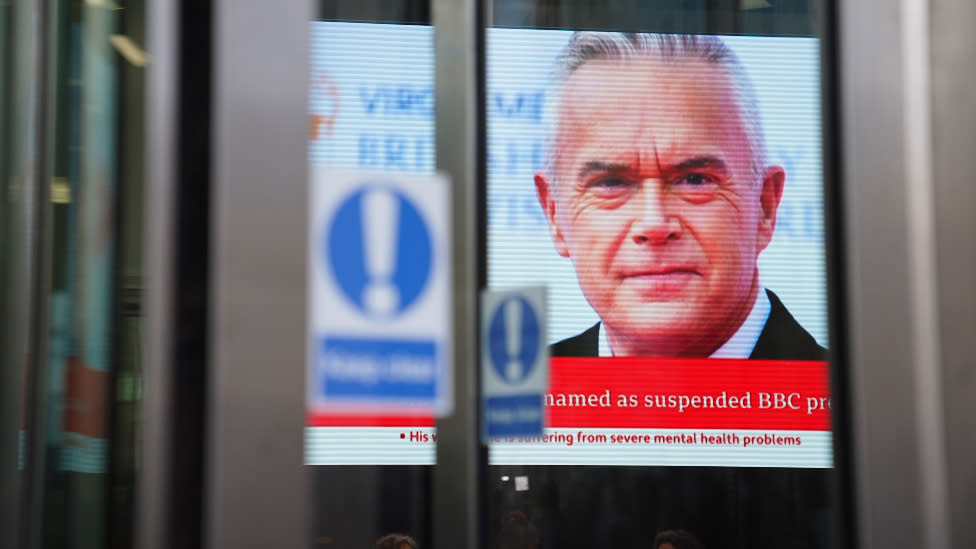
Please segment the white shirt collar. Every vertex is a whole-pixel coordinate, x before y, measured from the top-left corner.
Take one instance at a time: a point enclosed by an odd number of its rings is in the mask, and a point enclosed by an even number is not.
[[[771,309],[771,305],[764,288],[760,287],[750,313],[736,332],[723,345],[710,355],[711,358],[748,358],[755,347],[768,319]],[[613,356],[606,332],[601,322],[599,329],[599,357],[605,357]]]

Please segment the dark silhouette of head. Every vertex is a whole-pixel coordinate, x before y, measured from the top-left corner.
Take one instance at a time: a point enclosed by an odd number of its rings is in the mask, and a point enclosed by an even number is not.
[[[409,536],[402,534],[392,533],[394,534],[388,534],[378,539],[374,544],[373,549],[419,549],[416,541]]]
[[[653,549],[705,549],[703,544],[692,533],[682,530],[667,530],[658,533],[654,538]]]
[[[537,529],[528,519],[525,514],[519,511],[510,511],[506,517],[496,540],[495,549],[538,549],[540,541],[539,535]]]

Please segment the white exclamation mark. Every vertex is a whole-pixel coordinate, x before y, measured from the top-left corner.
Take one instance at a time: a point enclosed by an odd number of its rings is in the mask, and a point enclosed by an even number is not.
[[[361,201],[361,217],[364,234],[364,254],[366,273],[368,281],[364,289],[363,301],[367,309],[376,314],[389,314],[396,310],[400,302],[399,292],[392,280],[396,258],[395,250],[398,237],[396,229],[399,225],[399,202],[392,193],[382,190],[368,191]]]
[[[511,381],[517,381],[522,376],[522,365],[519,357],[521,350],[521,335],[522,313],[521,303],[514,299],[507,302],[504,307],[506,347],[508,360],[505,372],[506,377]]]

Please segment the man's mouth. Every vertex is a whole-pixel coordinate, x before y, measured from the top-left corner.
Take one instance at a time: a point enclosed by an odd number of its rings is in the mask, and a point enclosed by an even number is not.
[[[635,286],[640,293],[659,298],[681,293],[693,282],[701,276],[696,268],[688,266],[669,266],[635,270],[625,272],[623,278],[626,284]]]
[[[692,266],[686,266],[683,265],[679,266],[651,267],[625,271],[623,277],[628,278],[661,277],[666,277],[672,275],[686,275],[688,274],[699,275],[698,269]]]

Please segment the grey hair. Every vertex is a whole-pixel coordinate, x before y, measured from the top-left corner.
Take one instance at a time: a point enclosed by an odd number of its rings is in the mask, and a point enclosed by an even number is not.
[[[576,70],[591,61],[600,60],[622,65],[639,57],[650,57],[666,61],[679,61],[696,60],[715,65],[727,71],[737,96],[737,100],[746,130],[752,158],[752,170],[758,182],[766,168],[766,146],[755,89],[739,59],[719,36],[709,35],[665,34],[599,32],[576,32],[572,36],[563,54],[559,57],[555,73],[555,79],[560,90]],[[549,149],[549,170],[554,174],[554,163],[556,156],[555,139],[550,138]],[[555,121],[561,99],[558,92],[557,97],[549,102],[551,120]],[[554,132],[556,125],[550,123],[550,132]]]

